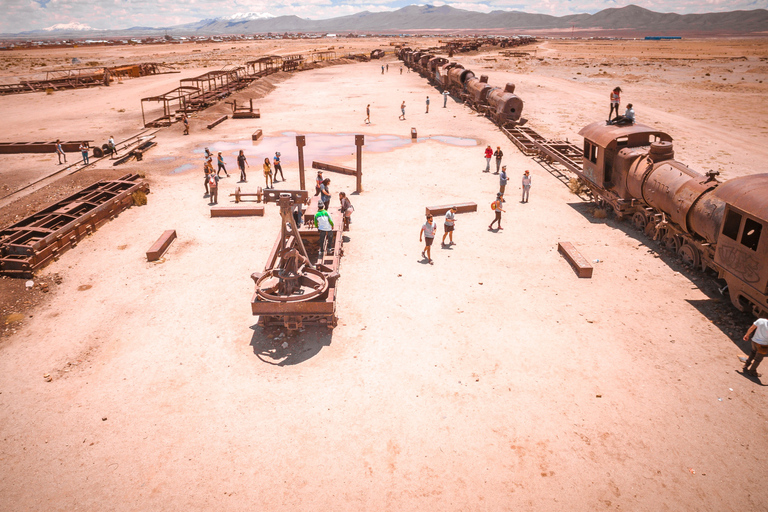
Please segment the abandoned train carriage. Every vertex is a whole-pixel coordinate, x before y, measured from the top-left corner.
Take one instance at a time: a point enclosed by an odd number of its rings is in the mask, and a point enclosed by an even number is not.
[[[727,284],[732,303],[739,309],[756,315],[768,314],[768,173],[736,178],[723,183],[718,181],[714,172],[703,175],[675,160],[672,139],[668,134],[640,124],[621,127],[595,122],[579,131],[584,138],[583,168],[582,175],[597,201],[610,206],[619,217],[631,216],[633,224],[661,241],[668,248],[674,250],[689,264],[714,270]]]

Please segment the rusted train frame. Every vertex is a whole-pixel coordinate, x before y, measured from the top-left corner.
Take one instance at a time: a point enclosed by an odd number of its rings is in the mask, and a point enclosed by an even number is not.
[[[195,87],[179,87],[161,95],[141,99],[142,120],[145,128],[155,127],[170,126],[175,119],[176,114],[190,112],[194,110],[191,106],[190,100],[199,93],[199,89]],[[145,111],[145,103],[152,103],[150,102],[162,103],[163,107],[163,115],[148,122],[147,123]],[[173,107],[176,103],[176,108]]]
[[[78,243],[84,237],[90,234],[107,221],[112,219],[132,203],[132,194],[137,191],[149,192],[149,185],[136,174],[128,174],[116,180],[106,180],[98,182],[0,231],[0,273],[17,277],[28,276]]]

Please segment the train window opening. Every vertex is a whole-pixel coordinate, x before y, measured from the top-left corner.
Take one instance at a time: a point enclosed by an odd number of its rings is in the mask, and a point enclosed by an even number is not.
[[[741,224],[742,216],[738,213],[734,211],[730,210],[727,213],[725,221],[723,227],[723,234],[734,240],[737,240],[739,229]]]
[[[746,218],[744,229],[741,240],[741,243],[753,251],[757,251],[761,232],[762,225],[752,219]]]
[[[628,145],[629,139],[628,137],[619,137],[621,138],[617,138],[616,141],[617,147],[625,147]]]
[[[591,162],[595,164],[597,163],[597,146],[593,144],[585,139],[584,144],[584,158],[588,159]]]

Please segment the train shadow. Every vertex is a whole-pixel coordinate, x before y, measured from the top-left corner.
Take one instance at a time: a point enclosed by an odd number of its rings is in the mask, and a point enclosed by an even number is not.
[[[254,353],[262,362],[277,366],[289,366],[299,364],[310,359],[319,353],[323,347],[331,346],[332,338],[332,330],[325,327],[309,327],[299,331],[290,331],[284,328],[263,328],[257,324],[250,327],[253,333],[250,345],[253,349]]]

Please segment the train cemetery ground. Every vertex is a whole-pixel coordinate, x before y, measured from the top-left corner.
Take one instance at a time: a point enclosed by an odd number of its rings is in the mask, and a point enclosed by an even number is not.
[[[740,339],[752,320],[731,307],[710,277],[686,268],[627,223],[593,217],[592,208],[533,160],[521,154],[492,123],[450,98],[445,109],[438,91],[391,58],[273,75],[234,95],[238,99],[257,98],[261,119],[230,119],[209,131],[204,126],[231,110],[224,102],[193,116],[188,138],[179,124],[160,130],[144,160],[113,167],[108,159],[0,208],[2,227],[92,182],[133,172],[144,174],[152,186],[147,205],[126,210],[39,273],[28,292],[23,280],[0,279],[0,493],[3,510],[713,510],[764,510],[768,496],[763,476],[768,445],[767,378],[756,382],[736,372],[747,345]],[[719,170],[723,179],[764,171],[768,125],[766,39],[665,42],[551,41],[523,49],[525,57],[505,57],[496,51],[455,58],[496,85],[515,82],[529,125],[545,136],[577,141],[580,127],[608,116],[608,92],[618,84],[642,121],[674,136],[676,157],[698,171]],[[355,209],[340,269],[337,329],[263,330],[250,313],[251,273],[262,270],[280,227],[277,206],[267,204],[265,217],[211,218],[201,173],[204,147],[223,152],[231,177],[220,182],[219,205],[229,205],[236,186],[249,193],[264,185],[260,162],[280,150],[286,179],[277,188],[298,188],[295,136],[306,133],[307,180],[313,182],[312,159],[354,167],[354,134],[364,134],[363,194],[350,196]],[[201,45],[128,49],[83,50],[80,60],[128,61],[175,60],[182,73],[126,80],[111,87],[2,97],[3,141],[125,138],[142,130],[140,98],[171,90],[183,78],[278,50],[249,44],[227,50]],[[426,205],[478,202],[478,212],[457,215],[455,247],[433,247],[434,266],[423,263],[418,235]],[[52,155],[4,155],[0,181],[3,196],[59,168]],[[502,232],[487,231],[499,177],[483,173],[485,145],[502,148],[510,175]],[[592,279],[578,279],[556,248],[560,241],[571,241],[595,267]],[[167,228],[179,234],[161,261],[148,264],[144,253]],[[354,176],[329,175],[333,194],[354,191]],[[529,204],[519,203],[520,177],[527,168],[534,175]],[[21,75],[35,52],[19,53],[2,73]],[[242,148],[249,159],[248,183],[238,183],[235,155]],[[48,58],[63,61],[77,55],[77,48],[52,51]],[[307,52],[304,42],[284,47],[282,53]],[[356,43],[369,51],[388,41]],[[406,100],[406,121],[397,120],[401,101]],[[250,135],[259,128],[265,137],[253,144]],[[371,104],[371,125],[364,124],[366,104]],[[435,43],[413,38],[411,47]]]

